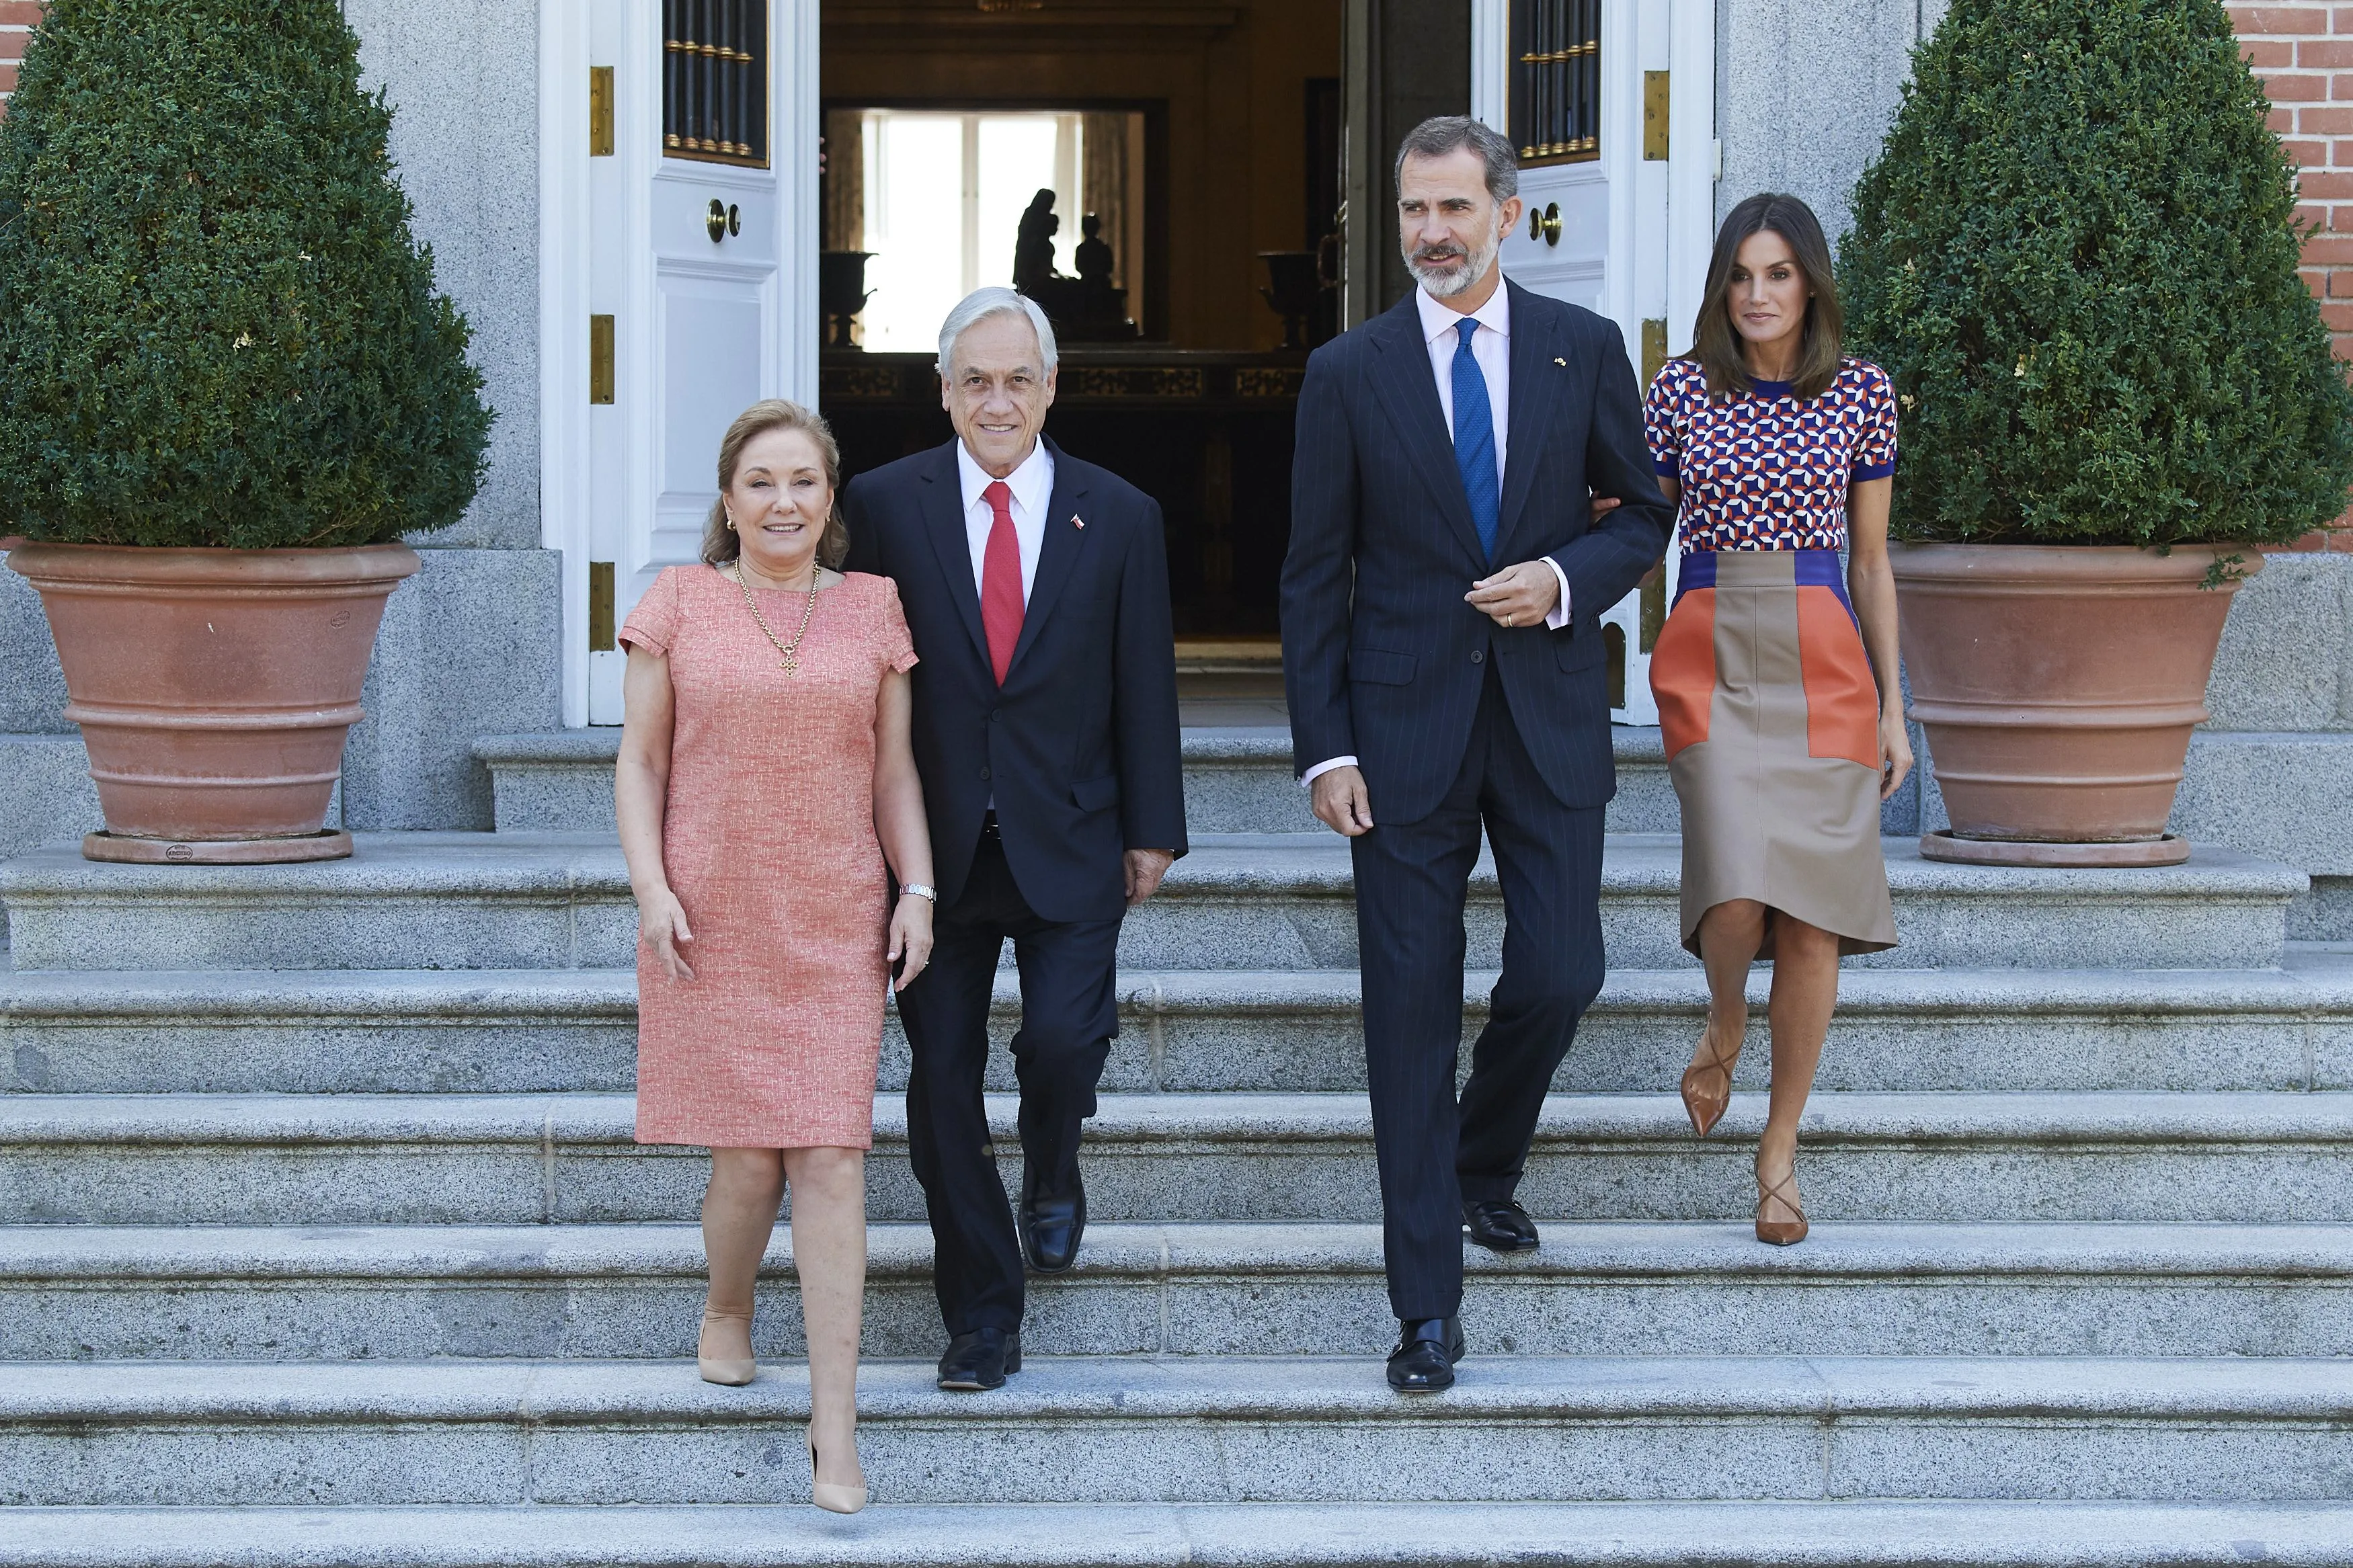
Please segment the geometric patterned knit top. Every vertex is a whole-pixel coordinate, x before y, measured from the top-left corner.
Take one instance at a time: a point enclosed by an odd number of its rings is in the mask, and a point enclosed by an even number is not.
[[[1644,400],[1644,429],[1657,472],[1682,484],[1678,525],[1683,550],[1695,552],[1838,550],[1846,546],[1846,508],[1850,485],[1893,475],[1896,457],[1897,408],[1890,380],[1877,365],[1850,357],[1820,396],[1799,402],[1788,383],[1756,380],[1751,392],[1735,400],[1708,400],[1704,371],[1695,363],[1672,359],[1662,366]]]

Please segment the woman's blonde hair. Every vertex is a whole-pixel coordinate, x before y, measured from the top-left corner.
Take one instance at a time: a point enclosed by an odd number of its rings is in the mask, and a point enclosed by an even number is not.
[[[730,425],[719,446],[717,473],[720,494],[707,518],[702,560],[714,566],[736,560],[740,552],[740,537],[728,522],[726,498],[748,443],[762,434],[777,429],[797,430],[807,436],[820,455],[830,496],[828,516],[816,555],[820,565],[837,569],[849,552],[849,536],[839,510],[840,466],[838,444],[825,420],[816,413],[789,400],[767,399],[750,405]]]

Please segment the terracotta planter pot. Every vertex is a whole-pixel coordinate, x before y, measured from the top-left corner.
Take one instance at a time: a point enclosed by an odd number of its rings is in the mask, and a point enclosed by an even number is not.
[[[322,831],[349,727],[363,716],[359,697],[387,596],[422,563],[404,544],[321,550],[166,549],[28,543],[11,551],[6,563],[38,588],[58,647],[69,698],[63,713],[81,728],[107,827],[84,842],[91,859],[257,862],[328,858],[350,853],[349,835]]]
[[[2217,558],[2240,557],[2232,571],[2250,575],[2263,563],[2256,546],[2179,546],[2168,555],[2129,547],[1899,543],[1891,546],[1911,696],[1910,714],[1926,727],[1934,771],[1953,825],[1950,833],[1924,837],[1922,853],[1933,858],[2034,865],[2173,864],[2188,857],[2189,845],[2164,834],[2194,726],[2205,719],[2204,692],[2237,582],[2201,586]]]

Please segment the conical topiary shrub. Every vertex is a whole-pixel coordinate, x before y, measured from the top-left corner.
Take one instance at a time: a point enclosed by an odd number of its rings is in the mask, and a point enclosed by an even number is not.
[[[2287,542],[2342,512],[2353,477],[2353,397],[2297,267],[2295,177],[2220,0],[1975,0],[1955,6],[1914,58],[1915,75],[1879,157],[1859,184],[1838,269],[1854,350],[1889,370],[1901,397],[1901,462],[1891,521],[1901,538],[1995,542],[2164,545],[2189,542]]]
[[[430,256],[411,238],[408,205],[387,156],[388,105],[361,89],[356,41],[334,0],[52,0],[0,129],[0,533],[65,543],[263,548],[367,545],[453,522],[476,493],[491,417],[466,355],[468,327],[433,285]]]

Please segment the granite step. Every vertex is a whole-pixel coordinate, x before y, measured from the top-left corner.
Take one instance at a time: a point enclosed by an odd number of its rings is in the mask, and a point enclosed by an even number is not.
[[[897,1504],[1396,1503],[1900,1499],[2278,1502],[2353,1499],[2353,1365],[2340,1360],[1692,1357],[1658,1360],[1472,1357],[1446,1395],[1402,1401],[1386,1387],[1375,1358],[1045,1358],[985,1398],[940,1392],[929,1361],[871,1361],[860,1369],[860,1457],[874,1500]],[[806,1364],[773,1366],[743,1389],[704,1384],[686,1361],[396,1363],[47,1363],[13,1366],[0,1394],[0,1505],[112,1507],[662,1506],[805,1502],[810,1473],[797,1439],[809,1412]]]
[[[427,1225],[610,1224],[695,1219],[708,1167],[702,1151],[637,1146],[632,1096],[21,1096],[0,1100],[0,1225]],[[1809,1214],[1817,1221],[2353,1222],[2353,1093],[1823,1094],[1808,1107],[1801,1173]],[[1103,1095],[1083,1152],[1091,1215],[1098,1222],[1374,1222],[1381,1217],[1368,1105],[1361,1095]],[[1746,1093],[1706,1142],[1693,1138],[1680,1100],[1670,1095],[1552,1096],[1545,1107],[1519,1195],[1534,1212],[1596,1220],[1742,1219],[1754,1206],[1750,1168],[1765,1097]],[[867,1211],[878,1221],[921,1221],[924,1202],[908,1164],[902,1100],[878,1096]],[[988,1110],[1008,1192],[1021,1181],[1015,1099],[994,1096]]]
[[[636,976],[620,969],[500,971],[0,972],[0,1093],[526,1093],[627,1089],[634,1084]],[[1860,1090],[2353,1089],[2353,951],[2292,946],[2281,970],[1849,970],[1817,1082],[1822,1089]],[[1354,971],[1129,971],[1121,977],[1122,1026],[1103,1081],[1113,1091],[1345,1091],[1364,1089],[1359,977]],[[1613,970],[1555,1084],[1564,1093],[1672,1090],[1689,1055],[1705,1001],[1699,971]],[[1754,1036],[1738,1068],[1741,1084],[1763,1087],[1770,1060],[1767,970],[1751,979]],[[894,1019],[886,1024],[880,1081],[890,1091],[904,1085],[906,1047]],[[993,1032],[1002,1047],[1018,1022],[1017,981],[999,973]],[[1466,1038],[1483,1022],[1493,971],[1465,977]],[[991,1088],[1012,1089],[1010,1058],[1000,1049],[991,1060]]]
[[[491,774],[496,827],[502,832],[613,831],[613,777],[619,735],[617,727],[480,737],[472,751]],[[1288,728],[1187,727],[1182,739],[1187,827],[1194,834],[1324,832],[1295,778]],[[1619,791],[1609,808],[1609,826],[1613,832],[1676,832],[1680,819],[1657,728],[1612,727]]]
[[[2353,1349],[2353,1226],[2251,1225],[1830,1223],[1791,1249],[1760,1246],[1744,1223],[1571,1223],[1545,1215],[1544,1248],[1504,1258],[1468,1247],[1464,1324],[1476,1354],[2344,1356]],[[499,1226],[0,1227],[0,1360],[417,1360],[441,1357],[665,1358],[689,1354],[704,1290],[699,1227],[639,1224]],[[1376,1355],[1393,1335],[1377,1226],[1358,1224],[1161,1225],[1092,1225],[1078,1268],[1029,1282],[1024,1348],[1040,1355]],[[871,1226],[865,1345],[878,1357],[936,1356],[941,1342],[924,1226]],[[756,1338],[764,1354],[791,1353],[799,1342],[785,1232],[773,1243]]]
[[[1677,1502],[1552,1504],[1112,1505],[878,1505],[849,1521],[798,1505],[649,1507],[516,1507],[0,1510],[0,1568],[674,1568],[689,1563],[711,1568],[890,1568],[951,1563],[964,1568],[1453,1568],[1507,1563],[1525,1568],[1688,1568],[1695,1564],[1874,1568],[1976,1563],[2010,1568],[2116,1568],[2161,1562],[2172,1568],[2242,1568],[2251,1561],[2300,1568],[2341,1568],[2353,1562],[2353,1504],[1856,1500]]]
[[[378,969],[396,956],[401,967],[457,970],[611,968],[634,963],[636,919],[617,845],[608,836],[415,833],[359,836],[353,858],[300,867],[100,866],[69,850],[39,850],[0,866],[0,898],[7,906],[16,968],[26,970]],[[2271,968],[2283,961],[2287,906],[2309,883],[2302,872],[2221,850],[2198,850],[2183,867],[2101,870],[1979,868],[1923,861],[1913,841],[1884,841],[1902,948],[1855,961],[1857,968]],[[1159,897],[1125,918],[1119,961],[1129,971],[1353,969],[1358,962],[1348,847],[1334,835],[1239,835],[1205,838],[1172,871]],[[1602,878],[1602,921],[1610,968],[1691,967],[1678,937],[1679,847],[1672,837],[1630,835],[1610,840]],[[1498,963],[1504,915],[1491,862],[1474,871],[1465,921],[1471,966]]]

